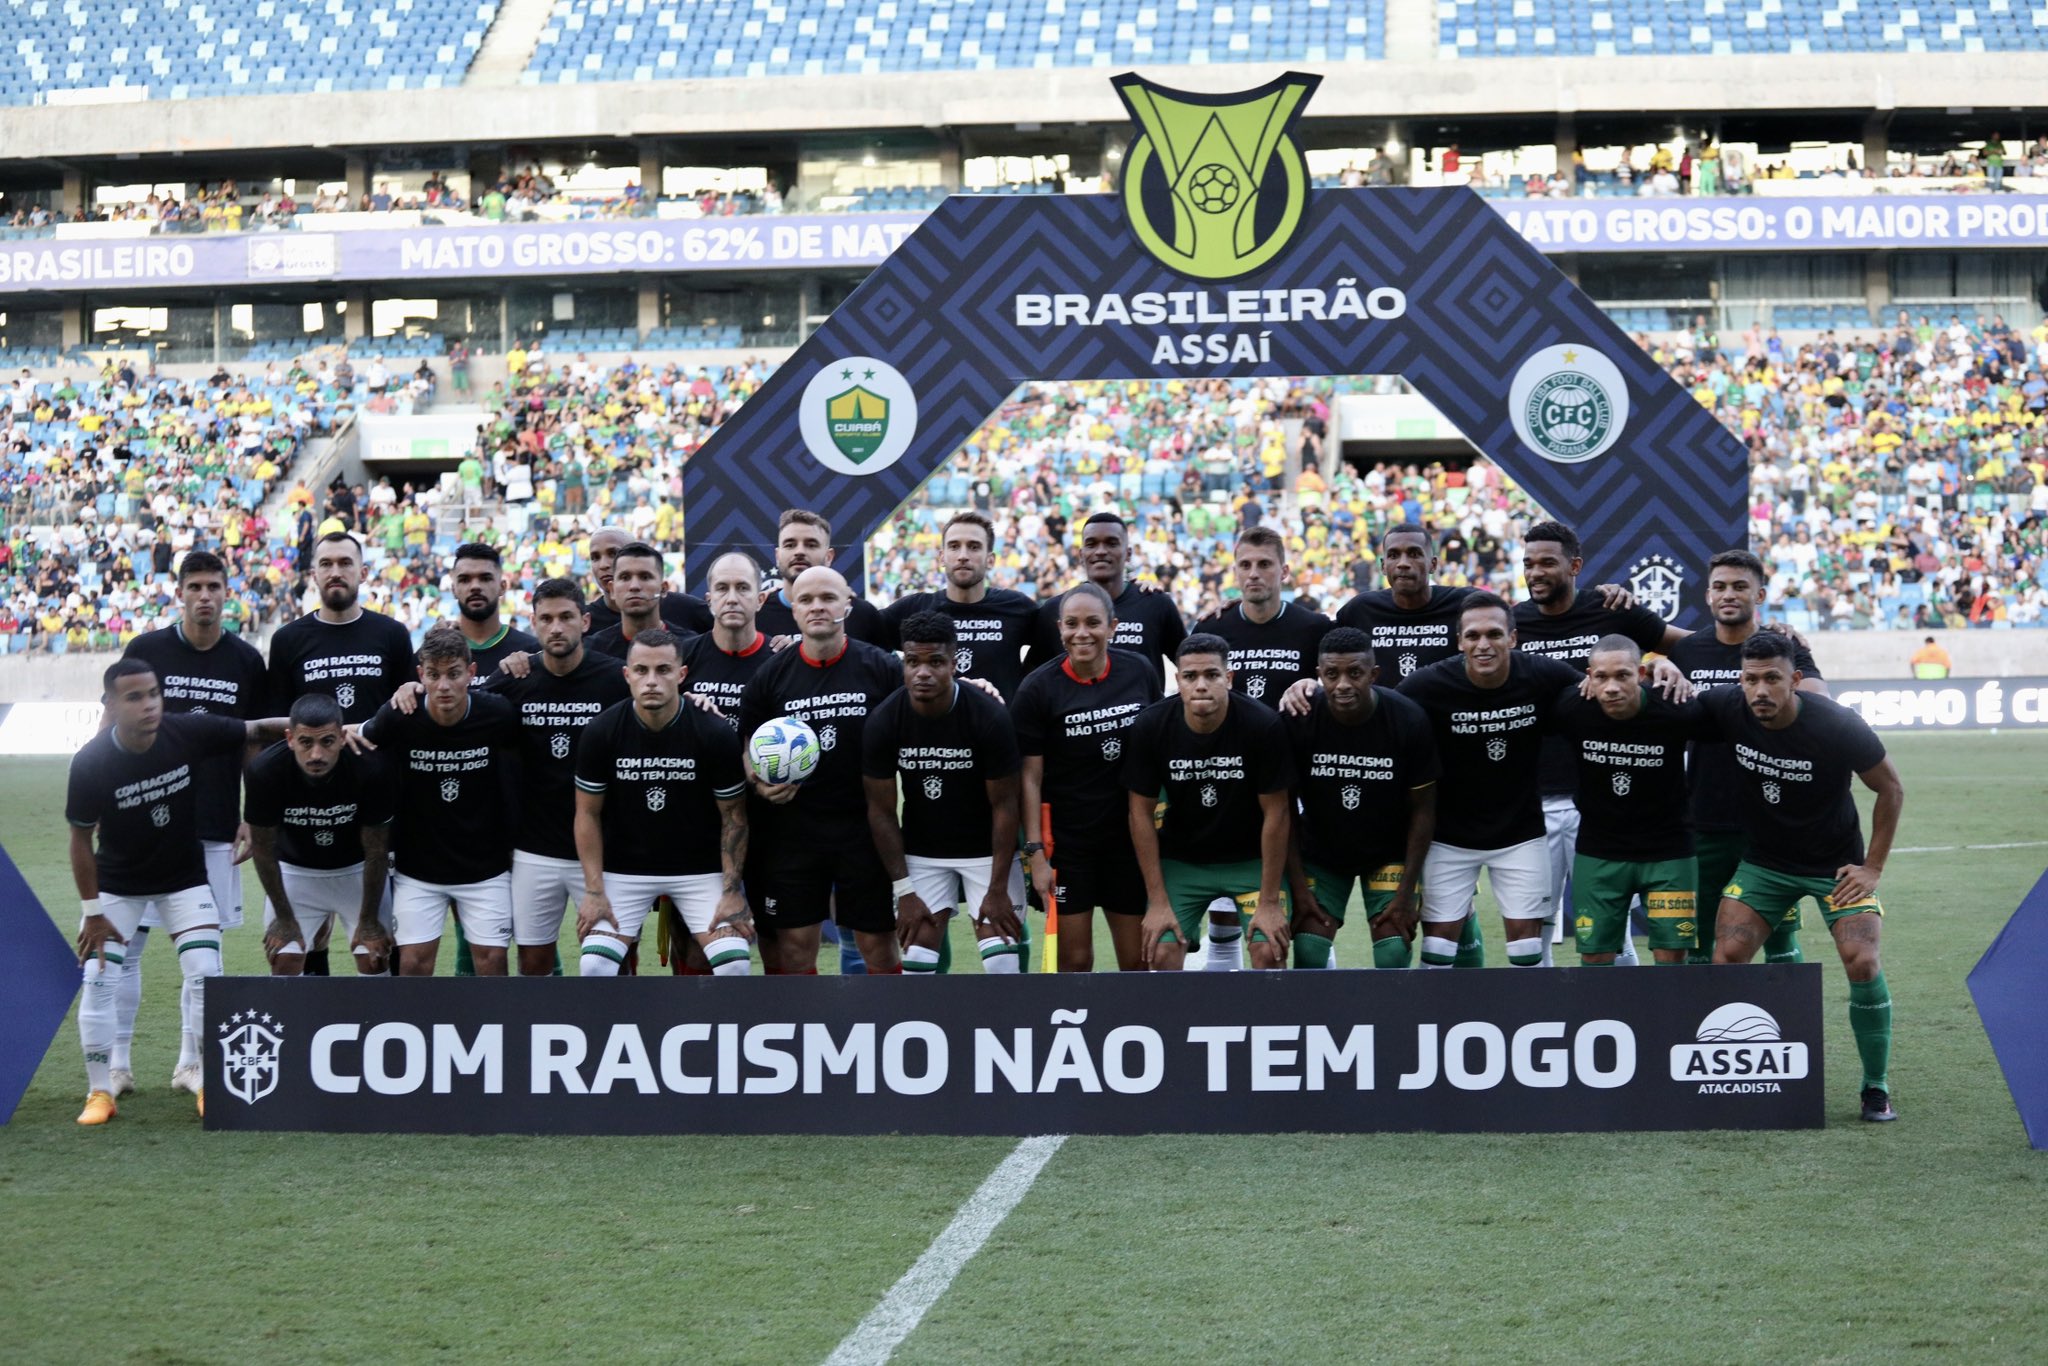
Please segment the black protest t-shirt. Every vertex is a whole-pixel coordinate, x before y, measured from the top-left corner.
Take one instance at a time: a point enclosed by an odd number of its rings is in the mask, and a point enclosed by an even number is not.
[[[1583,698],[1574,684],[1558,696],[1552,716],[1552,733],[1564,741],[1578,768],[1574,801],[1582,817],[1575,847],[1580,854],[1615,861],[1647,862],[1686,859],[1694,853],[1694,842],[1685,817],[1685,758],[1687,743],[1710,730],[1697,703],[1674,705],[1650,689],[1642,689],[1642,709],[1626,722],[1610,718],[1597,703]]]
[[[1144,711],[1131,731],[1124,759],[1123,780],[1128,792],[1165,797],[1168,806],[1158,835],[1161,857],[1194,864],[1213,865],[1260,859],[1264,815],[1259,796],[1288,789],[1294,780],[1285,727],[1278,713],[1232,693],[1222,724],[1213,733],[1201,734],[1188,727],[1181,698],[1167,698]]]
[[[506,625],[488,641],[482,644],[470,642],[470,658],[475,667],[472,687],[480,687],[497,672],[504,658],[515,653],[531,654],[541,649],[537,637]]]
[[[992,810],[985,784],[1017,773],[1021,762],[1011,721],[1003,706],[973,685],[956,683],[947,713],[933,718],[917,713],[908,692],[900,689],[877,706],[864,731],[863,773],[866,778],[900,780],[900,819],[906,853],[931,858],[991,858]]]
[[[408,716],[386,706],[364,727],[364,734],[385,753],[399,776],[399,799],[393,844],[396,871],[419,881],[439,885],[462,885],[486,880],[508,871],[516,826],[512,786],[521,731],[512,703],[491,693],[471,692],[464,717],[446,727],[433,720],[424,701]]]
[[[248,732],[241,720],[207,714],[166,714],[149,749],[137,754],[120,747],[113,727],[98,734],[76,753],[70,765],[65,815],[71,825],[98,829],[95,863],[102,892],[129,897],[156,897],[208,884],[198,819],[198,785],[210,760],[241,756]]]
[[[400,686],[418,679],[411,635],[400,622],[364,608],[352,622],[332,625],[313,613],[279,627],[270,641],[270,678],[272,702],[283,712],[301,695],[316,691],[334,696],[349,724],[363,723],[376,714]]]
[[[1279,612],[1265,624],[1255,623],[1245,616],[1242,604],[1234,604],[1198,622],[1191,634],[1212,633],[1228,642],[1232,691],[1271,707],[1277,707],[1282,694],[1299,679],[1315,677],[1318,646],[1333,624],[1328,617],[1299,606],[1283,603]]]
[[[1581,675],[1569,666],[1540,657],[1510,651],[1508,676],[1499,688],[1483,689],[1470,680],[1463,657],[1444,660],[1411,676],[1400,685],[1400,692],[1424,708],[1435,734],[1442,775],[1437,804],[1436,840],[1453,846],[1479,850],[1501,849],[1543,836],[1544,828],[1537,771],[1547,722],[1557,693],[1580,682]]]
[[[726,651],[710,633],[694,637],[683,647],[682,658],[686,671],[683,687],[688,694],[707,699],[716,706],[728,725],[736,727],[745,687],[767,661],[774,657],[766,635],[757,631],[751,645],[739,651]]]
[[[1737,768],[1732,750],[1725,744],[1706,739],[1693,745],[1688,773],[1690,823],[1696,832],[1728,832],[1742,829]],[[1670,649],[1668,658],[1683,671],[1698,695],[1722,688],[1740,688],[1742,643],[1729,644],[1720,641],[1711,629],[1689,635]],[[1809,650],[1795,645],[1794,665],[1805,677],[1823,677]]]
[[[1422,669],[1458,654],[1458,624],[1463,603],[1473,589],[1432,584],[1426,604],[1415,612],[1398,607],[1391,590],[1374,590],[1355,596],[1336,611],[1335,625],[1366,631],[1370,637],[1377,666],[1393,686]]]
[[[1618,612],[1602,605],[1598,595],[1580,592],[1564,612],[1546,616],[1533,600],[1515,604],[1514,621],[1518,650],[1562,662],[1583,674],[1588,670],[1594,644],[1609,634],[1625,635],[1645,651],[1659,649],[1668,624],[1654,612],[1638,605]],[[1577,769],[1571,750],[1562,739],[1553,737],[1544,747],[1541,776],[1544,795],[1571,795]]]
[[[691,594],[671,591],[662,594],[658,611],[660,619],[669,630],[692,634],[712,630],[713,618],[705,601]],[[587,634],[593,634],[617,626],[622,618],[619,610],[600,594],[589,599],[587,607],[588,622]]]
[[[580,791],[602,794],[603,868],[608,872],[629,875],[662,876],[715,874],[722,872],[720,799],[733,800],[747,791],[736,730],[690,703],[681,701],[671,722],[656,730],[646,725],[630,700],[611,707],[584,730],[575,761],[575,784]]]
[[[1121,777],[1129,729],[1145,709],[1162,699],[1163,683],[1143,657],[1112,648],[1105,674],[1086,683],[1075,676],[1064,654],[1050,667],[1032,672],[1013,699],[1010,711],[1021,755],[1042,756],[1040,802],[1049,812],[1049,823],[1037,813],[1026,813],[1026,839],[1050,843],[1055,864],[1107,851],[1129,858],[1126,790]]]
[[[1413,790],[1435,783],[1440,775],[1433,730],[1421,707],[1388,687],[1373,687],[1374,711],[1361,723],[1347,726],[1331,713],[1326,697],[1318,697],[1309,716],[1286,718],[1302,824],[1301,845],[1305,859],[1337,875],[1357,876],[1405,860]]]
[[[181,626],[174,625],[137,636],[124,650],[124,658],[142,659],[155,669],[166,714],[204,713],[253,720],[276,714],[270,702],[267,667],[260,651],[238,636],[224,632],[214,646],[203,651],[188,643]],[[207,760],[197,780],[199,833],[202,840],[224,842],[233,840],[239,823],[236,798],[240,784],[242,754]]]
[[[802,635],[784,588],[772,591],[757,610],[756,627],[771,638]],[[864,597],[854,596],[849,615],[844,623],[845,632],[853,640],[873,645],[882,645],[885,635],[880,609]]]
[[[359,865],[365,860],[360,835],[361,827],[389,825],[395,816],[396,786],[389,766],[377,753],[357,754],[344,748],[326,777],[317,781],[303,773],[286,742],[277,742],[249,763],[245,776],[245,818],[251,826],[276,829],[276,855],[280,863],[313,870],[341,870]]]
[[[545,858],[576,859],[573,832],[576,745],[583,730],[605,710],[629,698],[629,688],[618,660],[586,651],[577,668],[562,677],[551,673],[539,659],[523,679],[497,673],[485,686],[489,693],[509,701],[517,710],[520,728],[521,780],[516,848]]]
[[[1128,582],[1112,601],[1116,625],[1111,647],[1141,656],[1164,684],[1166,660],[1173,657],[1188,633],[1185,622],[1170,593],[1144,590],[1136,582]],[[1039,604],[1033,635],[1031,657],[1033,670],[1042,669],[1064,655],[1059,629],[1061,594]]]
[[[1818,695],[1796,694],[1800,714],[1783,730],[1770,730],[1754,717],[1740,688],[1720,688],[1700,700],[1735,759],[1736,785],[1747,843],[1744,859],[1796,876],[1833,878],[1842,866],[1863,863],[1865,848],[1852,789],[1854,776],[1882,764],[1887,754],[1879,737],[1855,711]]]
[[[624,623],[617,623],[605,629],[585,635],[584,644],[586,651],[622,661],[626,659],[630,651],[632,637],[627,634]],[[685,647],[695,638],[693,634],[683,632],[664,621],[661,628],[675,634]]]
[[[901,650],[901,623],[923,611],[936,611],[952,619],[957,639],[955,660],[958,676],[983,679],[998,689],[1006,701],[1014,698],[1024,676],[1023,655],[1033,636],[1038,606],[1030,597],[1014,590],[990,588],[979,603],[956,603],[943,592],[914,594],[897,600],[881,611],[882,635],[875,643],[891,650]]]
[[[773,655],[744,689],[738,730],[743,744],[768,720],[786,716],[805,721],[818,736],[821,754],[817,771],[801,784],[795,798],[780,807],[770,805],[770,820],[786,830],[801,831],[814,825],[827,825],[843,836],[850,825],[864,838],[867,807],[861,769],[864,727],[874,708],[902,686],[902,666],[890,652],[850,638],[839,656],[822,664],[809,659],[801,642]]]

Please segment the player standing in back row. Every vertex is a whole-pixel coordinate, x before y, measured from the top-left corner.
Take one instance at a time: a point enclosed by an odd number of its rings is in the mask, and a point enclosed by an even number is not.
[[[1164,685],[1167,660],[1174,657],[1187,634],[1186,624],[1169,594],[1145,587],[1129,577],[1128,527],[1117,513],[1103,511],[1088,516],[1081,529],[1080,557],[1086,581],[1097,585],[1110,596],[1117,626],[1111,646],[1144,657]],[[1039,604],[1028,663],[1032,671],[1047,667],[1064,653],[1059,622],[1061,596]]]
[[[959,677],[985,680],[1007,701],[1015,697],[1024,676],[1023,657],[1034,630],[1038,605],[1020,591],[992,587],[988,581],[995,545],[994,525],[981,513],[969,511],[955,514],[943,528],[939,559],[947,580],[944,592],[908,594],[881,610],[882,633],[876,643],[890,649],[901,649],[901,627],[912,615],[933,610],[951,619],[959,642],[955,657]]]

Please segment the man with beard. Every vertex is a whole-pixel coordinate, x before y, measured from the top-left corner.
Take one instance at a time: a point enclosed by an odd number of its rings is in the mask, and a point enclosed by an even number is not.
[[[501,660],[511,653],[529,653],[540,648],[535,637],[502,621],[500,607],[503,589],[502,558],[495,546],[473,541],[457,547],[452,563],[452,585],[459,613],[458,625],[469,645],[479,683],[496,672]]]
[[[1086,579],[1109,593],[1117,626],[1111,647],[1142,656],[1165,683],[1165,661],[1174,656],[1189,632],[1170,594],[1147,590],[1128,577],[1129,547],[1127,526],[1118,514],[1105,511],[1090,515],[1082,525],[1081,558]],[[1059,623],[1059,596],[1040,604],[1027,663],[1032,671],[1046,666],[1063,655]]]
[[[1253,527],[1240,534],[1235,552],[1235,577],[1239,591],[1239,601],[1197,622],[1194,632],[1218,635],[1231,645],[1229,663],[1233,690],[1268,707],[1277,707],[1284,692],[1298,681],[1316,677],[1318,643],[1332,626],[1330,619],[1301,605],[1287,603],[1282,595],[1289,573],[1285,541],[1278,533],[1266,527]]]
[[[757,627],[769,637],[772,648],[781,649],[794,642],[802,633],[792,596],[795,580],[808,569],[832,565],[831,524],[818,513],[804,509],[788,509],[780,515],[775,550],[775,563],[782,586],[762,596],[757,615]],[[885,635],[880,610],[863,597],[851,597],[844,623],[846,635],[857,641],[880,645]]]
[[[617,552],[636,538],[619,526],[606,526],[593,533],[589,541],[589,557],[598,592],[587,599],[589,626],[586,637],[619,625],[622,613],[612,600],[614,563]],[[660,596],[659,614],[663,623],[673,630],[688,634],[710,630],[710,615],[703,600],[685,592],[665,591]]]
[[[990,587],[988,581],[995,545],[994,526],[984,514],[969,511],[957,514],[943,527],[940,561],[948,582],[943,592],[909,594],[881,610],[882,636],[875,642],[889,649],[901,649],[901,627],[911,616],[934,610],[952,619],[958,640],[955,663],[960,677],[981,679],[992,685],[1005,700],[1014,698],[1024,675],[1023,656],[1033,631],[1038,606],[1023,592]]]
[[[587,636],[584,642],[590,651],[625,661],[632,640],[643,631],[665,628],[659,611],[663,589],[663,563],[659,550],[644,542],[635,541],[619,548],[612,558],[611,590],[620,613],[616,624]]]

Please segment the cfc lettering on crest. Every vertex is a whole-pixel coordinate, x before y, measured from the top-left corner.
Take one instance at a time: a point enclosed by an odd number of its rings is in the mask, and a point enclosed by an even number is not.
[[[229,1094],[251,1106],[275,1090],[279,1077],[283,1024],[266,1014],[249,1011],[236,1013],[220,1026],[218,1042],[222,1053],[222,1073],[224,1085]]]
[[[1782,791],[1778,783],[1768,781],[1762,784],[1761,791],[1765,800],[1772,804],[1777,804],[1781,801]]]
[[[1340,798],[1342,806],[1347,810],[1358,810],[1362,802],[1362,789],[1356,785],[1346,785],[1341,791]]]
[[[550,737],[549,750],[552,757],[558,760],[567,758],[572,748],[572,740],[569,734],[565,732],[558,732]]]
[[[970,647],[961,646],[956,649],[955,662],[957,671],[964,674],[972,670],[974,659],[974,652]]]
[[[338,705],[345,710],[352,708],[356,701],[356,690],[354,684],[349,682],[343,682],[336,687],[334,695]]]
[[[944,788],[943,779],[936,775],[925,777],[922,786],[923,794],[928,800],[937,801],[942,797]]]
[[[440,784],[439,791],[441,799],[445,802],[452,803],[458,799],[460,794],[460,779],[451,777],[443,780]]]
[[[1262,699],[1266,691],[1266,678],[1262,675],[1255,674],[1247,679],[1244,686],[1245,696],[1255,700]]]
[[[1586,343],[1568,343],[1541,348],[1520,365],[1510,387],[1509,410],[1514,432],[1532,452],[1555,463],[1581,463],[1603,454],[1619,439],[1629,417],[1627,385],[1617,364]]]
[[[666,805],[666,789],[658,784],[646,788],[646,805],[650,811],[661,811]]]
[[[1616,771],[1611,774],[1611,784],[1614,794],[1618,796],[1625,796],[1629,793],[1631,786],[1631,775],[1623,771]]]
[[[1113,735],[1104,739],[1102,743],[1102,753],[1105,760],[1112,762],[1119,761],[1122,751],[1121,739]]]
[[[1630,591],[1641,604],[1668,621],[1678,614],[1683,596],[1683,568],[1669,557],[1661,554],[1652,554],[1638,561],[1631,569],[1628,580]]]
[[[1508,746],[1504,738],[1495,738],[1488,741],[1486,748],[1486,752],[1488,759],[1494,762],[1501,762],[1506,758]]]
[[[1218,804],[1219,798],[1217,790],[1213,784],[1204,784],[1200,792],[1200,799],[1203,806],[1208,807],[1214,807]]]
[[[830,751],[837,747],[838,739],[838,733],[836,725],[827,724],[818,731],[819,742],[822,750]]]
[[[171,818],[171,812],[166,804],[158,803],[150,808],[150,819],[153,825],[159,828],[167,826]]]

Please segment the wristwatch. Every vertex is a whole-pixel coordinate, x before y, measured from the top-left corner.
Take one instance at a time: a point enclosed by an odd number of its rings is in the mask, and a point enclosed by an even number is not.
[[[1044,843],[1039,841],[1030,841],[1022,844],[1022,852],[1027,855],[1033,855],[1043,853],[1046,847]]]

